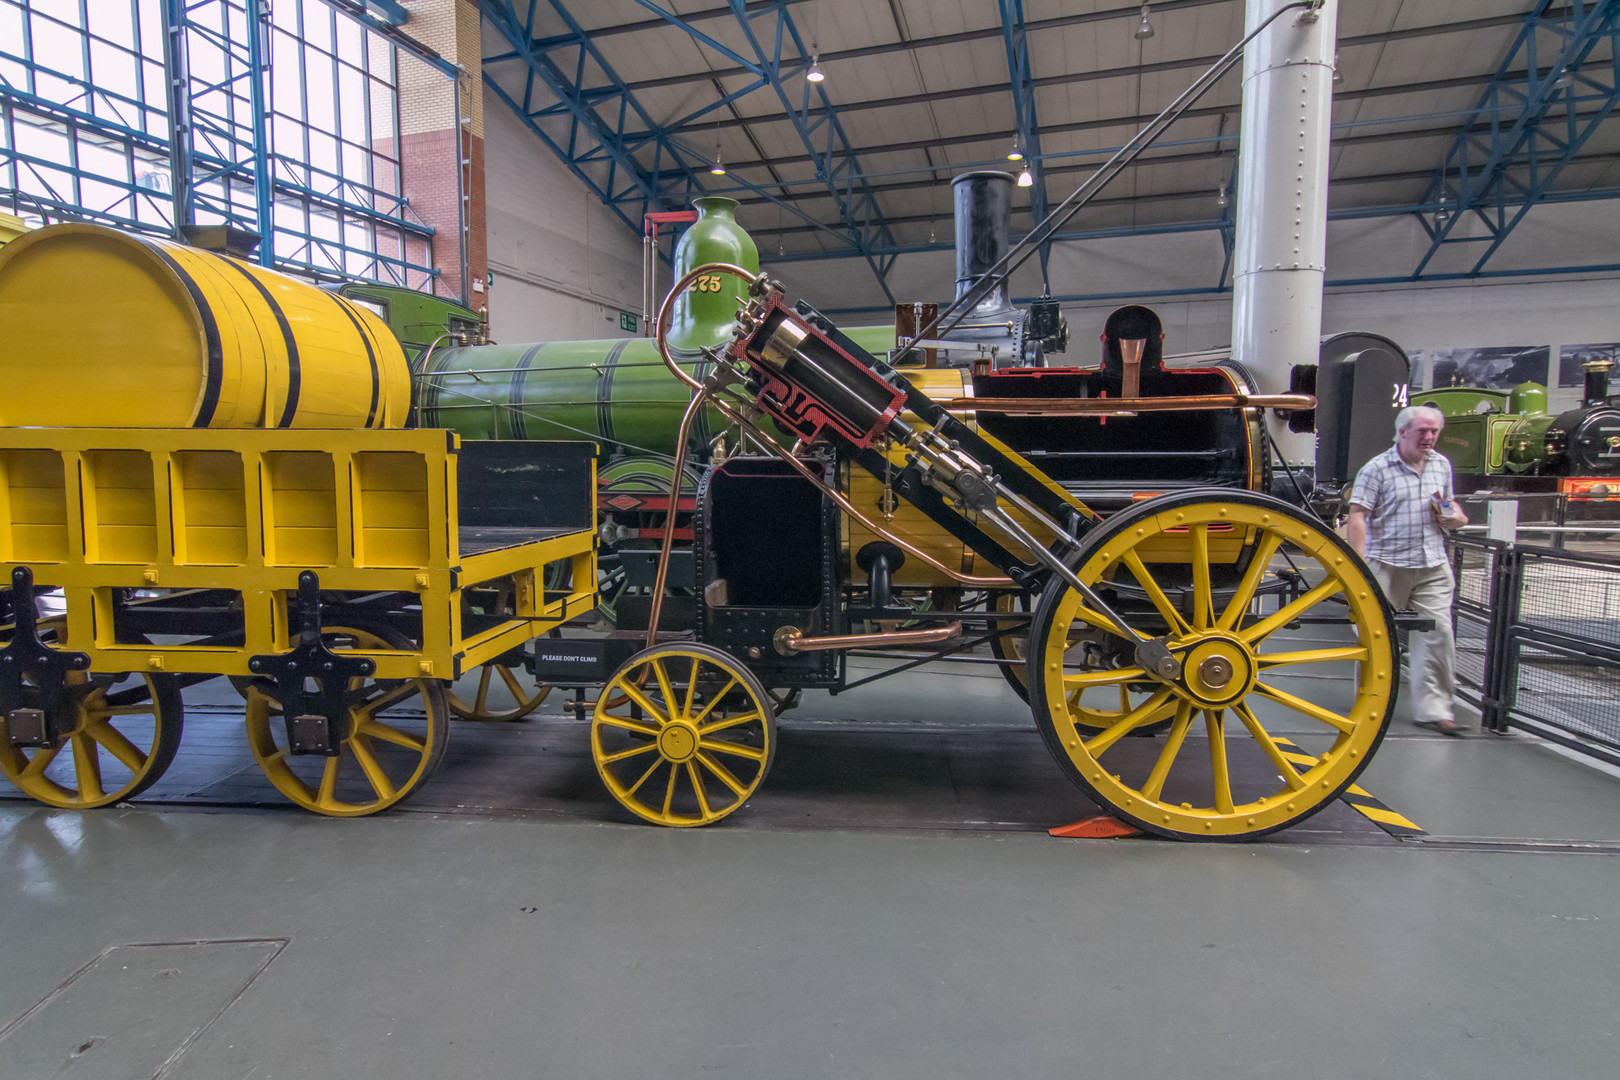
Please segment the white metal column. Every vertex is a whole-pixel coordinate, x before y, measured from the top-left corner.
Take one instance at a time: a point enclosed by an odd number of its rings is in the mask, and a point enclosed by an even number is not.
[[[1254,373],[1263,393],[1286,392],[1292,365],[1317,362],[1320,346],[1325,258],[1332,73],[1338,0],[1328,0],[1319,10],[1284,14],[1248,47],[1244,61],[1234,264],[1233,352]],[[1314,456],[1314,436],[1289,433],[1284,425],[1268,419],[1283,455],[1290,463],[1309,464]],[[1246,0],[1246,33],[1284,5],[1288,0]]]

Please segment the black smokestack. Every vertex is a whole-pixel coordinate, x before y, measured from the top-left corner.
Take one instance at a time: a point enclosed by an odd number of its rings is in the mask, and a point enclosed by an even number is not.
[[[1603,357],[1586,362],[1582,366],[1585,378],[1584,396],[1583,405],[1588,406],[1605,404],[1609,393],[1609,379],[1611,369],[1615,366],[1613,362]]]
[[[986,170],[966,173],[953,178],[953,197],[955,221],[956,299],[960,298],[977,284],[987,271],[1003,258],[1009,250],[1010,215],[1014,179],[1009,173]],[[1004,279],[976,305],[970,319],[997,314],[1011,310],[1007,283]]]

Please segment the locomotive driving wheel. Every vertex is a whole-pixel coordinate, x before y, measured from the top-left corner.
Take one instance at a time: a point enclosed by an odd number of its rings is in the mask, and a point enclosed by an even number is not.
[[[1025,703],[1029,703],[1028,672],[1026,661],[1027,629],[1010,620],[995,624],[995,629],[1002,631],[990,643],[993,656],[1001,663],[998,669],[1012,690]],[[998,613],[1029,612],[1030,606],[1028,593],[998,592],[991,605]]]
[[[348,730],[336,755],[294,754],[288,744],[286,725],[270,683],[255,680],[246,699],[246,725],[250,749],[264,774],[284,796],[306,809],[331,816],[361,816],[388,809],[414,793],[440,763],[447,749],[447,726],[450,714],[443,683],[428,679],[389,680],[351,677],[345,696]],[[381,626],[371,628],[327,627],[322,631],[322,643],[332,650],[414,650],[413,644],[397,631]]]
[[[67,726],[55,747],[21,747],[10,744],[4,716],[0,716],[0,774],[30,797],[53,807],[90,810],[137,796],[159,779],[173,760],[181,739],[183,709],[174,677],[149,673],[120,688],[118,678],[71,670],[64,675],[64,695],[69,710]],[[61,630],[60,621],[39,624],[41,639],[56,640]],[[25,678],[24,699],[37,698],[39,688]],[[0,640],[8,628],[0,627]]]
[[[1231,841],[1253,838],[1297,823],[1324,807],[1354,781],[1383,737],[1395,702],[1397,682],[1393,619],[1360,559],[1336,535],[1283,502],[1255,493],[1201,493],[1154,499],[1113,517],[1090,538],[1075,560],[1076,574],[1144,637],[1163,637],[1180,671],[1172,678],[1137,665],[1133,648],[1070,587],[1056,582],[1042,595],[1031,632],[1030,686],[1035,718],[1049,749],[1065,771],[1105,809],[1151,832],[1176,838]],[[1124,738],[1155,725],[1168,726],[1156,739]],[[1297,675],[1318,680],[1289,690],[1282,684]],[[1292,636],[1280,632],[1303,624],[1309,629]]]
[[[720,649],[692,643],[673,643],[646,649],[629,658],[602,690],[591,722],[592,752],[600,777],[618,802],[637,816],[657,824],[685,827],[713,824],[742,806],[760,785],[770,767],[775,748],[775,719],[769,692],[743,664]]]
[[[1122,682],[1118,689],[1117,706],[1111,708],[1112,700],[1102,700],[1096,695],[1083,696],[1078,692],[1069,694],[1069,705],[1076,728],[1085,736],[1095,735],[1109,727],[1134,707],[1131,703],[1132,693],[1128,685]],[[992,652],[998,660],[1016,662],[999,668],[1009,686],[1026,704],[1030,703],[1027,655],[1028,627],[1000,635],[992,640]],[[1103,634],[1082,622],[1077,622],[1069,628],[1067,652],[1084,646],[1089,639],[1094,645]],[[1030,606],[1027,594],[1001,593],[996,600],[995,607],[998,612],[1028,611]],[[1168,729],[1170,720],[1139,724],[1130,733],[1134,738],[1156,735]],[[1010,623],[997,624],[1004,629],[1015,624]]]

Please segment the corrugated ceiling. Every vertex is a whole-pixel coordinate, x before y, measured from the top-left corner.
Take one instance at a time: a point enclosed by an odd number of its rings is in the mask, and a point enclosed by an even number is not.
[[[887,224],[892,248],[949,239],[949,178],[970,168],[1004,167],[1017,128],[1001,6],[984,0],[798,0],[747,4],[751,27],[769,52],[783,10],[801,40],[783,43],[782,95],[765,85],[679,127],[669,126],[758,80],[726,53],[756,56],[738,15],[717,0],[537,0],[482,0],[485,11],[514,11],[541,41],[567,39],[573,25],[586,31],[594,56],[558,48],[549,56],[602,106],[619,107],[611,89],[622,85],[667,140],[699,162],[721,155],[727,176],[698,176],[703,188],[740,197],[751,220],[780,223],[754,230],[761,243],[795,252],[849,253],[842,236],[809,223],[837,223],[841,190],[816,174],[816,160],[782,103],[805,101],[804,53],[817,52],[827,80],[819,84],[857,161],[857,180]],[[1435,175],[1502,66],[1532,12],[1584,14],[1604,4],[1518,0],[1340,0],[1329,211],[1407,212],[1433,198]],[[1137,39],[1143,7],[1114,0],[1026,0],[1022,3],[1047,199],[1054,205],[1243,35],[1245,5],[1239,0],[1160,0],[1148,9],[1153,36]],[[1218,193],[1233,175],[1240,102],[1240,72],[1230,73],[1074,224],[1087,229],[1142,228],[1219,220]],[[1605,119],[1548,190],[1589,195],[1620,187],[1620,122]],[[556,101],[489,23],[485,26],[486,76],[516,100],[540,105]],[[1577,86],[1576,117],[1613,105],[1612,37],[1598,42],[1588,61],[1606,86]],[[534,120],[566,147],[566,117]],[[650,171],[654,152],[649,144],[631,154]],[[1029,227],[1028,203],[1022,203],[1014,231]],[[1558,43],[1553,34],[1538,54],[1545,63]],[[581,171],[607,167],[581,159]]]

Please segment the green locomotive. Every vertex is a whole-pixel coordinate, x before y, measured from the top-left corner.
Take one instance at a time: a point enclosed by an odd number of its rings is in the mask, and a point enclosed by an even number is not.
[[[1546,388],[1537,383],[1522,383],[1508,391],[1475,387],[1443,388],[1412,395],[1412,403],[1434,405],[1447,417],[1438,447],[1454,464],[1459,489],[1561,494],[1589,498],[1606,498],[1620,477],[1620,411],[1609,394],[1609,376],[1614,362],[1600,358],[1583,365],[1586,383],[1580,407],[1551,414]]]

